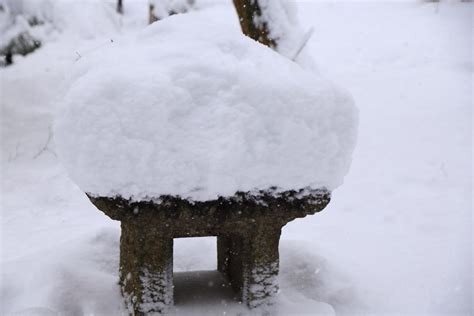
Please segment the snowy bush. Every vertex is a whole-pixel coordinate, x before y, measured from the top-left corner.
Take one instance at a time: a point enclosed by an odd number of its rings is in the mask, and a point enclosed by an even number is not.
[[[16,1],[0,0],[0,32],[3,36],[0,36],[0,55],[4,56],[6,65],[12,63],[12,55],[26,55],[32,52],[41,46],[41,41],[32,34],[32,27],[45,23],[41,15],[34,14],[34,10],[25,10],[22,5],[22,1]]]
[[[58,32],[67,33],[68,37],[81,38],[94,38],[117,30],[118,20],[110,3],[99,0],[81,1],[59,0],[0,0],[0,55],[15,54],[25,55],[33,51],[47,41],[51,40]]]
[[[169,16],[173,14],[189,12],[187,11],[191,10],[195,3],[195,0],[150,0],[150,5],[152,8],[151,14],[153,14],[154,18],[160,20]]]
[[[77,64],[77,79],[63,101],[64,107],[56,122],[55,131],[58,152],[71,176],[83,190],[94,195],[109,196],[117,195],[138,200],[168,194],[199,200],[204,200],[233,195],[236,191],[247,191],[275,186],[282,190],[325,187],[331,190],[340,185],[349,167],[356,136],[357,112],[349,95],[322,77],[304,69],[270,49],[247,38],[234,28],[200,13],[195,12],[171,17],[150,26],[137,37],[127,38],[80,60]]]

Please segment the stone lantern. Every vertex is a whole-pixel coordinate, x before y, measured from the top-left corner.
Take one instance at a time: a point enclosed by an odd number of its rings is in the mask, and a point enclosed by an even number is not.
[[[166,312],[173,303],[173,239],[183,237],[217,236],[217,268],[228,280],[243,302],[250,308],[271,304],[278,290],[279,252],[279,242],[282,227],[292,220],[321,211],[330,202],[330,192],[322,189],[309,191],[305,190],[275,193],[271,190],[254,193],[238,193],[232,197],[193,203],[178,197],[164,196],[148,201],[133,202],[119,197],[89,197],[94,205],[112,219],[120,221],[122,233],[120,240],[120,285],[128,307],[137,315]]]

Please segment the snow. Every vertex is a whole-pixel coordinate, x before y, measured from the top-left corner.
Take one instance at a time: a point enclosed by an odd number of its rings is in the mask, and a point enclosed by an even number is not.
[[[220,196],[232,196],[238,191],[265,190],[275,186],[282,191],[306,188],[325,188],[332,190],[339,186],[348,170],[356,137],[357,113],[350,95],[319,75],[303,69],[298,65],[268,48],[244,36],[233,25],[211,18],[205,12],[191,13],[169,17],[152,25],[137,36],[117,40],[93,55],[83,58],[78,62],[77,77],[61,103],[63,107],[55,126],[55,137],[58,154],[72,178],[84,192],[99,196],[120,196],[127,199],[142,200],[168,195],[176,195],[193,200],[213,200]]]
[[[269,265],[258,266],[251,271],[250,271],[249,275],[243,277],[247,280],[252,280],[253,284],[249,286],[246,284],[243,285],[244,289],[248,287],[248,292],[243,294],[243,301],[249,301],[248,296],[252,297],[252,301],[250,303],[253,308],[264,305],[268,305],[271,309],[275,303],[275,298],[279,290],[278,281],[279,262],[274,262]]]
[[[261,16],[256,16],[255,19],[257,24],[266,23],[269,30],[269,37],[276,40],[277,44],[277,50],[282,54],[288,57],[293,57],[298,48],[298,41],[304,36],[298,23],[297,10],[296,4],[287,0],[263,0],[259,2],[261,10]]]
[[[152,7],[153,5],[153,15],[160,20],[165,18],[169,16],[174,13],[184,13],[192,10],[195,4],[195,0],[150,0],[149,2]]]
[[[314,26],[315,32],[304,50],[317,60],[321,72],[348,88],[356,100],[360,113],[359,136],[351,167],[344,184],[334,192],[331,203],[322,213],[289,223],[284,229],[280,249],[280,289],[276,309],[282,315],[472,315],[472,129],[472,3],[375,2],[301,1],[298,5],[301,25]],[[0,69],[1,134],[0,255],[0,315],[126,315],[118,283],[118,266],[120,227],[94,208],[58,162],[54,141],[50,137],[52,120],[58,110],[56,101],[70,85],[69,71],[83,58],[106,46],[122,34],[136,32],[147,24],[147,1],[124,1],[126,14],[121,22],[104,34],[100,26],[114,25],[115,16],[106,14],[88,25],[80,26],[89,13],[74,11],[82,20],[71,19],[70,31],[62,31],[31,55],[16,59],[13,66]],[[235,301],[219,274],[211,271],[194,271],[216,269],[215,238],[195,238],[188,240],[175,239],[175,315],[249,315],[248,311]],[[202,5],[202,10],[239,28],[233,9],[228,2]],[[99,32],[91,38],[81,27]],[[92,3],[78,0],[74,5]]]
[[[158,314],[156,311],[168,312],[169,306],[173,304],[173,288],[167,288],[165,293],[155,293],[153,290],[157,288],[165,288],[166,285],[170,285],[170,279],[172,279],[173,270],[171,264],[167,270],[167,272],[156,272],[152,273],[145,268],[140,278],[144,288],[144,293],[142,298],[143,302],[139,305],[141,311],[147,315]],[[133,314],[133,307],[128,307],[130,314]],[[137,300],[136,295],[131,300]]]
[[[102,38],[111,34],[117,34],[120,28],[122,22],[120,17],[115,15],[115,0],[102,1],[98,0],[91,0],[82,2],[66,0],[0,0],[0,4],[4,6],[4,11],[0,13],[0,32],[2,32],[0,39],[0,47],[5,45],[14,37],[23,32],[29,32],[34,38],[44,42],[48,42],[53,41],[60,37],[62,41],[69,40],[74,41],[87,39]],[[30,25],[29,23],[34,17],[38,23],[35,25]]]

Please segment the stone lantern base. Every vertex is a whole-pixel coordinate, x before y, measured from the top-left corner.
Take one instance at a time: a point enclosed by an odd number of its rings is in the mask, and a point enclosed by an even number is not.
[[[93,204],[112,219],[121,221],[120,258],[120,283],[123,295],[129,308],[136,315],[144,315],[156,313],[165,313],[173,304],[173,238],[192,237],[217,236],[218,270],[226,276],[242,301],[250,308],[271,304],[278,290],[277,276],[279,269],[279,241],[282,227],[294,219],[321,211],[330,202],[330,192],[324,189],[314,190],[287,191],[282,193],[275,193],[271,190],[254,193],[237,193],[233,197],[201,202],[194,202],[171,196],[165,196],[147,201],[136,202],[118,197],[96,197],[88,195]]]

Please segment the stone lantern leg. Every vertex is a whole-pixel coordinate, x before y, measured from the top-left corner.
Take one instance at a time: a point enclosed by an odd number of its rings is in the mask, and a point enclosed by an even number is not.
[[[120,282],[122,293],[130,312],[136,315],[165,314],[173,304],[173,238],[190,237],[217,236],[218,270],[226,276],[241,299],[249,308],[271,305],[278,291],[279,253],[279,241],[282,227],[294,219],[321,211],[330,202],[330,192],[324,189],[314,190],[287,191],[280,194],[270,190],[256,193],[238,193],[232,197],[203,202],[191,202],[178,197],[162,196],[158,199],[136,202],[118,197],[96,197],[89,195],[90,200],[100,210],[113,219],[121,221],[120,258]]]
[[[240,294],[242,301],[252,308],[267,304],[271,304],[272,299],[278,291],[278,284],[277,279],[279,268],[279,242],[281,231],[281,227],[261,227],[254,231],[248,231],[245,235],[223,236],[217,236],[218,252],[218,270],[226,276],[231,283],[235,291]]]

